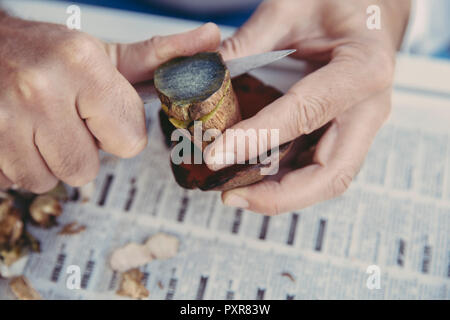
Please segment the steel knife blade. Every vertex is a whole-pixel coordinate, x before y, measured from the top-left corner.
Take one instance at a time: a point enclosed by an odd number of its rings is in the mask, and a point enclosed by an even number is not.
[[[230,72],[232,78],[236,77],[254,69],[267,65],[276,61],[291,54],[297,50],[294,49],[285,50],[273,51],[239,58],[226,61],[225,63]]]

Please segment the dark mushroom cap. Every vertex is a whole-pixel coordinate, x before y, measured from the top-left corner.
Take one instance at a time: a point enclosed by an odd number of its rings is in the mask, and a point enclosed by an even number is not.
[[[185,105],[200,102],[205,100],[221,88],[226,75],[226,67],[219,53],[211,52],[204,52],[188,57],[180,57],[173,59],[162,65],[155,71],[154,78],[155,87],[163,94],[178,105]]]

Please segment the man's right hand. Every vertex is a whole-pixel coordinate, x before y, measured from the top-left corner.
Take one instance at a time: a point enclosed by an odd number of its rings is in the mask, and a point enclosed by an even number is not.
[[[143,103],[130,83],[136,82],[151,78],[154,69],[160,64],[176,56],[194,54],[201,51],[215,50],[220,42],[220,33],[216,25],[210,23],[186,33],[164,37],[155,37],[146,41],[127,45],[121,44],[107,44],[84,33],[70,30],[64,26],[52,24],[26,21],[6,16],[0,16],[0,188],[7,188],[14,184],[29,191],[40,193],[49,190],[60,180],[74,186],[83,185],[96,177],[99,167],[98,149],[123,157],[133,157],[147,145],[147,139]]]

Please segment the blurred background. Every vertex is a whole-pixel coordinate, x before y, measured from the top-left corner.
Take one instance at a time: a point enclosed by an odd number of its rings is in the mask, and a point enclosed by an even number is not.
[[[217,24],[235,27],[239,27],[244,23],[263,0],[228,0],[224,1],[204,0],[79,0],[74,2],[138,12],[205,22],[213,22]],[[450,59],[450,25],[448,19],[450,12],[450,0],[416,0],[413,9],[413,15],[414,25],[409,28],[402,51],[412,54],[444,59]]]
[[[219,24],[237,27],[241,25],[247,20],[258,5],[262,0],[228,0],[224,1],[206,0],[81,0],[72,2],[77,3],[81,3],[133,11],[180,18],[208,22],[212,22]]]

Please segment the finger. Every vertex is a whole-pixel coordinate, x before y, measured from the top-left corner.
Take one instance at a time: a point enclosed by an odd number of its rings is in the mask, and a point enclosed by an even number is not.
[[[349,111],[333,123],[319,142],[314,158],[314,164],[291,172],[282,177],[280,181],[266,181],[246,187],[224,192],[222,196],[224,203],[228,205],[242,207],[257,212],[273,215],[289,211],[301,209],[316,203],[332,198],[341,194],[345,191],[360,168],[376,133],[386,117],[390,98],[389,93],[384,93],[375,99],[371,99]]]
[[[1,146],[1,150],[7,151],[2,156],[2,171],[4,176],[18,187],[35,193],[42,193],[50,190],[55,187],[58,182],[58,180],[50,171],[40,155],[36,147],[33,143],[33,139],[32,135],[28,136],[21,135],[16,131],[14,139],[9,139],[5,137],[4,141],[13,141],[13,143]]]
[[[124,158],[133,157],[143,150],[147,143],[147,137],[145,123],[145,116],[143,103],[132,86],[107,60],[95,67],[88,76],[80,91],[76,100],[77,109],[80,117],[84,120],[90,132],[98,141],[99,147],[105,151]]]
[[[266,1],[261,4],[247,22],[240,28],[236,32],[233,36],[227,39],[221,44],[220,51],[226,61],[227,60],[273,50],[287,37],[291,29],[286,22],[290,20],[289,15],[295,13],[298,15],[298,9],[293,10],[289,10],[296,2],[288,2],[284,1],[282,5],[278,6],[276,2],[272,2]]]
[[[97,175],[99,168],[99,163],[98,150],[95,142],[82,120],[75,114],[68,115],[57,123],[42,125],[37,128],[35,135],[35,143],[42,157],[51,171],[57,178],[70,185],[75,186],[81,186],[93,180]]]
[[[11,181],[5,176],[1,170],[0,171],[0,190],[5,190],[9,188],[13,185],[12,181]]]
[[[208,23],[198,28],[184,33],[166,36],[156,36],[146,41],[130,44],[109,44],[106,48],[114,64],[127,80],[133,83],[149,79],[151,78],[156,67],[165,62],[177,56],[188,56],[199,52],[216,50],[220,42],[220,31],[216,24]]]
[[[311,133],[351,107],[383,90],[390,85],[393,71],[393,58],[378,52],[377,50],[353,43],[340,46],[334,50],[334,58],[330,63],[299,81],[283,96],[263,109],[254,116],[235,125],[231,129],[255,130],[257,134],[260,129],[268,129],[269,133],[274,131],[278,132],[279,137],[278,141],[270,141],[270,135],[260,135],[256,134],[257,140],[247,142],[246,156],[251,152],[247,149],[252,145],[265,146],[269,149],[292,140],[303,134]],[[209,148],[205,159],[211,169],[216,170],[223,168],[227,165],[218,159],[222,159],[223,155],[236,153],[233,143],[227,146],[223,142],[229,139],[226,132],[224,137],[214,142]],[[261,153],[267,150],[257,150]],[[243,156],[235,154],[236,158]]]

